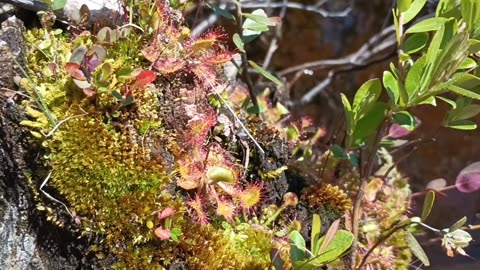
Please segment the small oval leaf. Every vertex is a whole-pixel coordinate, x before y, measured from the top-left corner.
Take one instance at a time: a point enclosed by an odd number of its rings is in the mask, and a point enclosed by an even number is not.
[[[425,197],[425,198],[422,211],[421,218],[422,221],[425,221],[429,215],[433,206],[435,198],[435,192],[430,190],[431,191],[428,191]]]
[[[455,231],[459,229],[466,223],[467,219],[467,217],[465,216],[463,217],[452,225],[449,229],[449,232],[451,232]]]
[[[406,231],[405,232],[405,239],[409,247],[412,252],[425,266],[429,266],[430,264],[429,260],[423,249],[415,238],[410,232]]]
[[[456,179],[456,184],[455,184],[458,190],[462,192],[469,193],[474,192],[480,190],[480,162],[476,162],[472,164],[471,164],[463,169],[459,174]]]

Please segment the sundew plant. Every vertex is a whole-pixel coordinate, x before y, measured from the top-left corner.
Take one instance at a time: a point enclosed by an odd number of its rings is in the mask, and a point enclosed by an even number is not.
[[[329,141],[320,151],[318,146],[330,127],[316,127],[309,117],[292,114],[287,103],[275,97],[275,92],[287,86],[286,78],[249,59],[249,47],[282,23],[282,18],[268,15],[264,9],[249,9],[244,1],[229,1],[225,4],[206,1],[127,0],[122,3],[124,11],[122,25],[108,25],[108,20],[89,23],[90,12],[85,4],[79,8],[80,21],[69,22],[68,27],[55,30],[43,15],[43,27],[26,31],[28,67],[20,83],[31,98],[22,101],[26,118],[22,123],[39,143],[43,170],[32,176],[31,188],[36,195],[37,208],[49,220],[87,242],[91,253],[106,268],[131,269],[253,269],[407,269],[416,256],[427,267],[430,262],[415,236],[429,230],[442,239],[441,243],[448,255],[468,255],[465,250],[472,239],[464,218],[444,229],[437,229],[425,223],[439,191],[426,192],[421,216],[411,216],[411,192],[408,178],[396,170],[392,152],[414,143],[403,139],[419,125],[411,110],[421,105],[435,106],[442,101],[451,107],[442,122],[442,127],[464,130],[476,129],[476,124],[470,119],[480,113],[480,84],[478,58],[480,47],[480,3],[474,0],[440,1],[434,17],[418,19],[426,0],[401,0],[392,11],[396,35],[397,57],[381,77],[364,82],[351,99],[341,93],[344,111],[342,139]],[[202,5],[229,23],[212,27],[200,34],[193,34],[185,16],[197,5]],[[464,174],[462,185],[474,187],[463,191],[475,191],[475,170]],[[52,1],[52,9],[62,8],[62,1]]]

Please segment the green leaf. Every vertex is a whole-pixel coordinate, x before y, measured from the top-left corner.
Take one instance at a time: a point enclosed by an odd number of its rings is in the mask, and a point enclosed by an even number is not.
[[[436,100],[434,96],[430,96],[425,99],[424,99],[417,104],[419,105],[423,105],[421,104],[436,106]]]
[[[341,94],[341,98],[344,109],[346,125],[347,135],[346,142],[346,146],[349,147],[351,143],[351,137],[353,134],[353,129],[355,124],[354,122],[352,109],[347,97],[342,93]]]
[[[453,83],[447,86],[448,89],[458,94],[469,98],[476,99],[480,99],[480,78],[470,74],[462,73],[458,73],[460,74],[455,74],[451,80]]]
[[[348,156],[340,146],[336,144],[335,144],[331,146],[331,151],[334,157],[336,158],[343,159],[347,159],[348,157]]]
[[[258,10],[254,10],[250,15],[250,18],[244,15],[247,18],[242,25],[243,31],[242,35],[245,36],[257,36],[263,32],[268,31],[268,24],[269,20],[265,12],[261,9],[256,9]]]
[[[425,221],[429,215],[433,206],[435,199],[435,192],[431,190],[426,194],[425,198],[422,211],[421,218],[422,221]]]
[[[399,23],[398,12],[394,9],[392,9],[393,17],[393,21],[395,29],[397,44],[399,44],[401,43],[402,33],[399,28]]]
[[[312,264],[319,266],[334,261],[339,258],[349,249],[353,242],[354,238],[353,234],[351,232],[344,230],[338,230],[331,241],[326,247],[323,252],[319,251],[319,257],[314,260],[312,260]],[[325,236],[318,241],[321,242],[324,240]]]
[[[457,0],[440,0],[437,7],[436,12],[436,17],[443,17],[447,18],[451,17],[460,18],[461,14],[460,13],[461,7],[460,9],[460,4],[461,2]]]
[[[256,63],[250,60],[247,62],[256,70],[262,75],[266,78],[277,84],[279,86],[283,86],[283,84],[280,80],[264,69],[256,64]]]
[[[242,13],[243,16],[259,24],[267,26],[274,26],[279,24],[280,22],[278,17],[269,18],[266,14],[263,9],[258,9],[250,13]]]
[[[456,116],[460,119],[468,119],[477,116],[480,112],[480,105],[476,104],[471,104],[462,109],[460,113]]]
[[[397,7],[400,12],[406,12],[410,7],[412,3],[412,0],[398,0],[397,3]]]
[[[91,87],[91,85],[88,81],[84,80],[81,80],[73,79],[74,82],[78,87],[82,89],[86,89]]]
[[[297,127],[295,125],[291,124],[287,129],[285,133],[286,133],[287,137],[287,140],[291,141],[296,140],[300,137],[301,134]]]
[[[471,58],[466,58],[464,62],[457,68],[460,69],[473,69],[477,67],[477,63]]]
[[[371,79],[363,84],[357,91],[354,98],[352,108],[354,115],[354,119],[357,120],[363,116],[363,114],[367,113],[380,96],[382,87],[379,79]]]
[[[389,97],[390,97],[391,103],[396,105],[398,103],[399,97],[399,93],[398,82],[391,72],[389,71],[384,71],[383,76],[383,83],[386,89],[386,91]]]
[[[455,231],[459,229],[466,223],[467,219],[467,217],[465,216],[463,217],[452,225],[451,227],[450,225],[449,232],[451,232]]]
[[[113,90],[115,91],[112,91],[111,93],[118,101],[122,101],[123,100],[123,96],[117,91]]]
[[[317,214],[313,214],[312,222],[311,241],[311,250],[312,254],[316,254],[319,252],[316,249],[317,245],[319,247],[317,244],[320,237],[321,227],[321,219],[319,215]]]
[[[440,27],[444,25],[447,20],[446,18],[439,17],[437,18],[430,18],[422,21],[414,25],[408,29],[405,33],[408,34],[426,32],[435,31],[439,29],[440,29]]]
[[[248,114],[257,115],[266,111],[268,109],[264,106],[260,106],[261,105],[257,106],[252,106],[246,109],[246,110]]]
[[[471,118],[479,114],[480,112],[480,105],[476,104],[469,104],[471,103],[465,104],[461,104],[457,103],[456,102],[457,108],[450,111],[447,119],[450,121],[463,120]]]
[[[215,14],[216,14],[228,19],[234,20],[235,18],[231,13],[224,9],[219,7],[218,5],[212,4],[207,4],[207,6],[213,10]]]
[[[479,52],[480,50],[480,40],[474,39],[470,39],[469,42],[470,46],[469,47],[469,53],[474,54]]]
[[[331,243],[335,237],[337,233],[339,228],[340,220],[336,219],[330,226],[326,233],[318,242],[319,247],[315,247],[318,251],[318,253],[312,255],[316,256],[320,254],[323,254],[326,249]]]
[[[69,62],[73,62],[78,64],[81,65],[83,61],[88,50],[87,49],[85,46],[79,46],[73,51],[71,56]]]
[[[51,3],[51,8],[54,12],[56,10],[63,9],[65,7],[67,0],[53,0],[52,5]]]
[[[385,103],[377,102],[368,113],[357,122],[354,132],[352,136],[353,142],[358,145],[365,139],[376,132],[378,128],[383,121],[385,117],[385,112],[388,107]]]
[[[107,55],[107,53],[105,49],[101,46],[99,45],[95,45],[91,47],[88,53],[88,55],[96,54],[98,59],[98,64],[101,64],[105,59]]]
[[[479,33],[478,33],[480,13],[480,2],[477,0],[462,0],[461,3],[461,12],[462,18],[466,23],[469,30],[469,33],[472,38],[476,38],[477,37]]]
[[[41,50],[45,50],[52,46],[52,40],[50,39],[46,39],[44,40],[37,45],[37,47]]]
[[[213,182],[214,183],[222,182],[227,183],[235,183],[236,179],[236,178],[235,174],[233,170],[227,167],[219,165],[216,166],[213,166],[209,168],[206,174],[208,180]]]
[[[457,121],[449,122],[445,124],[445,126],[450,128],[462,130],[474,130],[477,128],[477,124],[475,122],[468,120],[459,120]]]
[[[399,105],[406,105],[406,104],[408,101],[408,96],[403,83],[403,80],[400,80],[400,71],[395,66],[393,63],[390,63],[390,69],[392,73],[392,74],[397,82],[397,86],[399,91],[399,102],[398,100]]]
[[[244,44],[239,34],[237,33],[235,33],[232,38],[233,41],[236,46],[241,52],[245,52],[244,48]]]
[[[106,26],[102,28],[97,32],[97,33],[96,37],[98,42],[110,42],[112,31],[112,30],[110,27]]]
[[[412,54],[417,52],[424,48],[426,45],[428,41],[428,34],[423,32],[421,33],[416,33],[410,36],[403,44],[403,49],[404,53],[408,54]]]
[[[413,2],[408,9],[404,13],[404,17],[403,24],[406,24],[415,18],[422,9],[427,1],[428,0],[414,0]]]
[[[410,101],[414,100],[417,96],[418,93],[422,93],[421,85],[420,83],[422,79],[422,76],[424,72],[426,64],[426,56],[423,56],[417,60],[408,72],[407,75],[405,82],[405,88],[408,96],[408,100]]]
[[[468,34],[465,28],[459,28],[458,27],[454,19],[451,19],[446,22],[444,27],[439,30],[433,39],[427,54],[427,61],[429,64],[429,69],[426,75],[430,79],[427,82],[437,85],[439,83],[449,82],[453,74],[457,69],[465,60],[467,57],[469,44],[468,39]],[[440,39],[436,40],[437,34],[439,34]],[[458,32],[456,34],[457,29],[458,28]]]
[[[413,116],[410,112],[406,111],[401,111],[396,113],[392,116],[392,118],[393,122],[402,126],[403,127],[409,129],[407,130],[412,130],[415,128],[416,124],[415,118]]]
[[[472,241],[472,236],[466,231],[461,229],[457,229],[457,230],[452,231],[445,234],[443,239],[442,240],[442,246],[445,242],[450,244],[452,248],[456,249],[458,247],[463,248],[468,247],[470,241]]]
[[[441,96],[439,96],[435,97],[443,101],[452,106],[452,109],[455,109],[456,108],[456,104],[455,101],[449,99]]]
[[[181,235],[182,234],[181,229],[177,228],[174,228],[170,230],[170,235],[171,233],[170,237],[173,241],[178,242],[179,238]]]
[[[299,261],[304,260],[306,256],[305,252],[306,248],[305,241],[302,236],[298,231],[292,231],[290,234],[290,254],[292,262],[295,262]]]
[[[124,107],[128,106],[132,104],[133,104],[134,100],[134,97],[132,96],[127,96],[124,101],[122,105]]]
[[[415,238],[409,231],[405,231],[405,239],[409,247],[412,252],[425,266],[429,266],[430,264],[429,260],[423,249]]]
[[[272,248],[270,252],[270,260],[275,269],[276,270],[283,270],[284,268],[283,262],[280,255],[280,250],[276,248]]]

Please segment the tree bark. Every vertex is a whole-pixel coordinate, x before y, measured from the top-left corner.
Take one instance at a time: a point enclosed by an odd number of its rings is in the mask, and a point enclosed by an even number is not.
[[[87,256],[88,248],[84,240],[78,240],[68,229],[61,229],[45,220],[45,215],[36,210],[35,195],[35,174],[42,171],[41,165],[38,158],[40,154],[38,145],[31,137],[27,128],[19,124],[25,118],[20,105],[21,99],[25,98],[14,84],[14,76],[21,75],[17,62],[25,68],[25,62],[22,30],[24,23],[13,17],[2,24],[0,32],[0,265],[2,269],[95,269]]]

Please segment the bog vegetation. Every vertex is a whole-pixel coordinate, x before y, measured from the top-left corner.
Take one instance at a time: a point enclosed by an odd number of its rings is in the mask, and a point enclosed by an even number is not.
[[[38,211],[44,211],[47,219],[74,232],[91,243],[90,251],[100,260],[113,256],[115,269],[165,269],[178,264],[193,269],[317,269],[325,265],[330,269],[407,269],[415,256],[427,266],[430,262],[414,236],[423,231],[432,231],[442,238],[441,244],[449,255],[468,255],[464,250],[472,240],[464,219],[440,229],[429,226],[426,220],[434,204],[436,191],[426,193],[421,217],[409,215],[411,194],[408,178],[397,171],[390,153],[410,143],[403,138],[416,128],[417,120],[410,110],[420,105],[444,102],[452,106],[442,123],[443,127],[466,130],[477,128],[470,119],[479,113],[480,83],[477,54],[480,50],[480,4],[476,0],[440,1],[434,17],[415,21],[427,0],[402,1],[392,10],[399,56],[381,78],[366,81],[357,91],[352,100],[341,94],[345,117],[343,140],[329,143],[326,151],[318,151],[318,141],[330,130],[313,126],[308,117],[293,117],[285,104],[271,98],[273,92],[284,85],[284,79],[248,60],[247,45],[282,21],[277,17],[269,17],[263,9],[245,12],[240,2],[234,1],[236,12],[232,13],[213,3],[207,3],[212,10],[237,26],[236,33],[229,35],[223,28],[214,28],[194,37],[181,14],[191,1],[141,1],[127,0],[124,24],[112,26],[100,21],[93,27],[88,24],[90,11],[83,5],[78,11],[78,21],[69,22],[68,30],[52,29],[51,13],[42,15],[43,27],[27,31],[28,67],[20,83],[31,98],[24,100],[23,107],[29,119],[22,122],[41,144],[43,165],[48,173],[31,176],[40,184],[31,186],[37,195]],[[252,69],[254,76],[273,83],[258,94],[253,88]],[[478,190],[474,176],[462,178],[462,191],[470,192]],[[63,1],[52,1],[52,9],[61,8]]]

